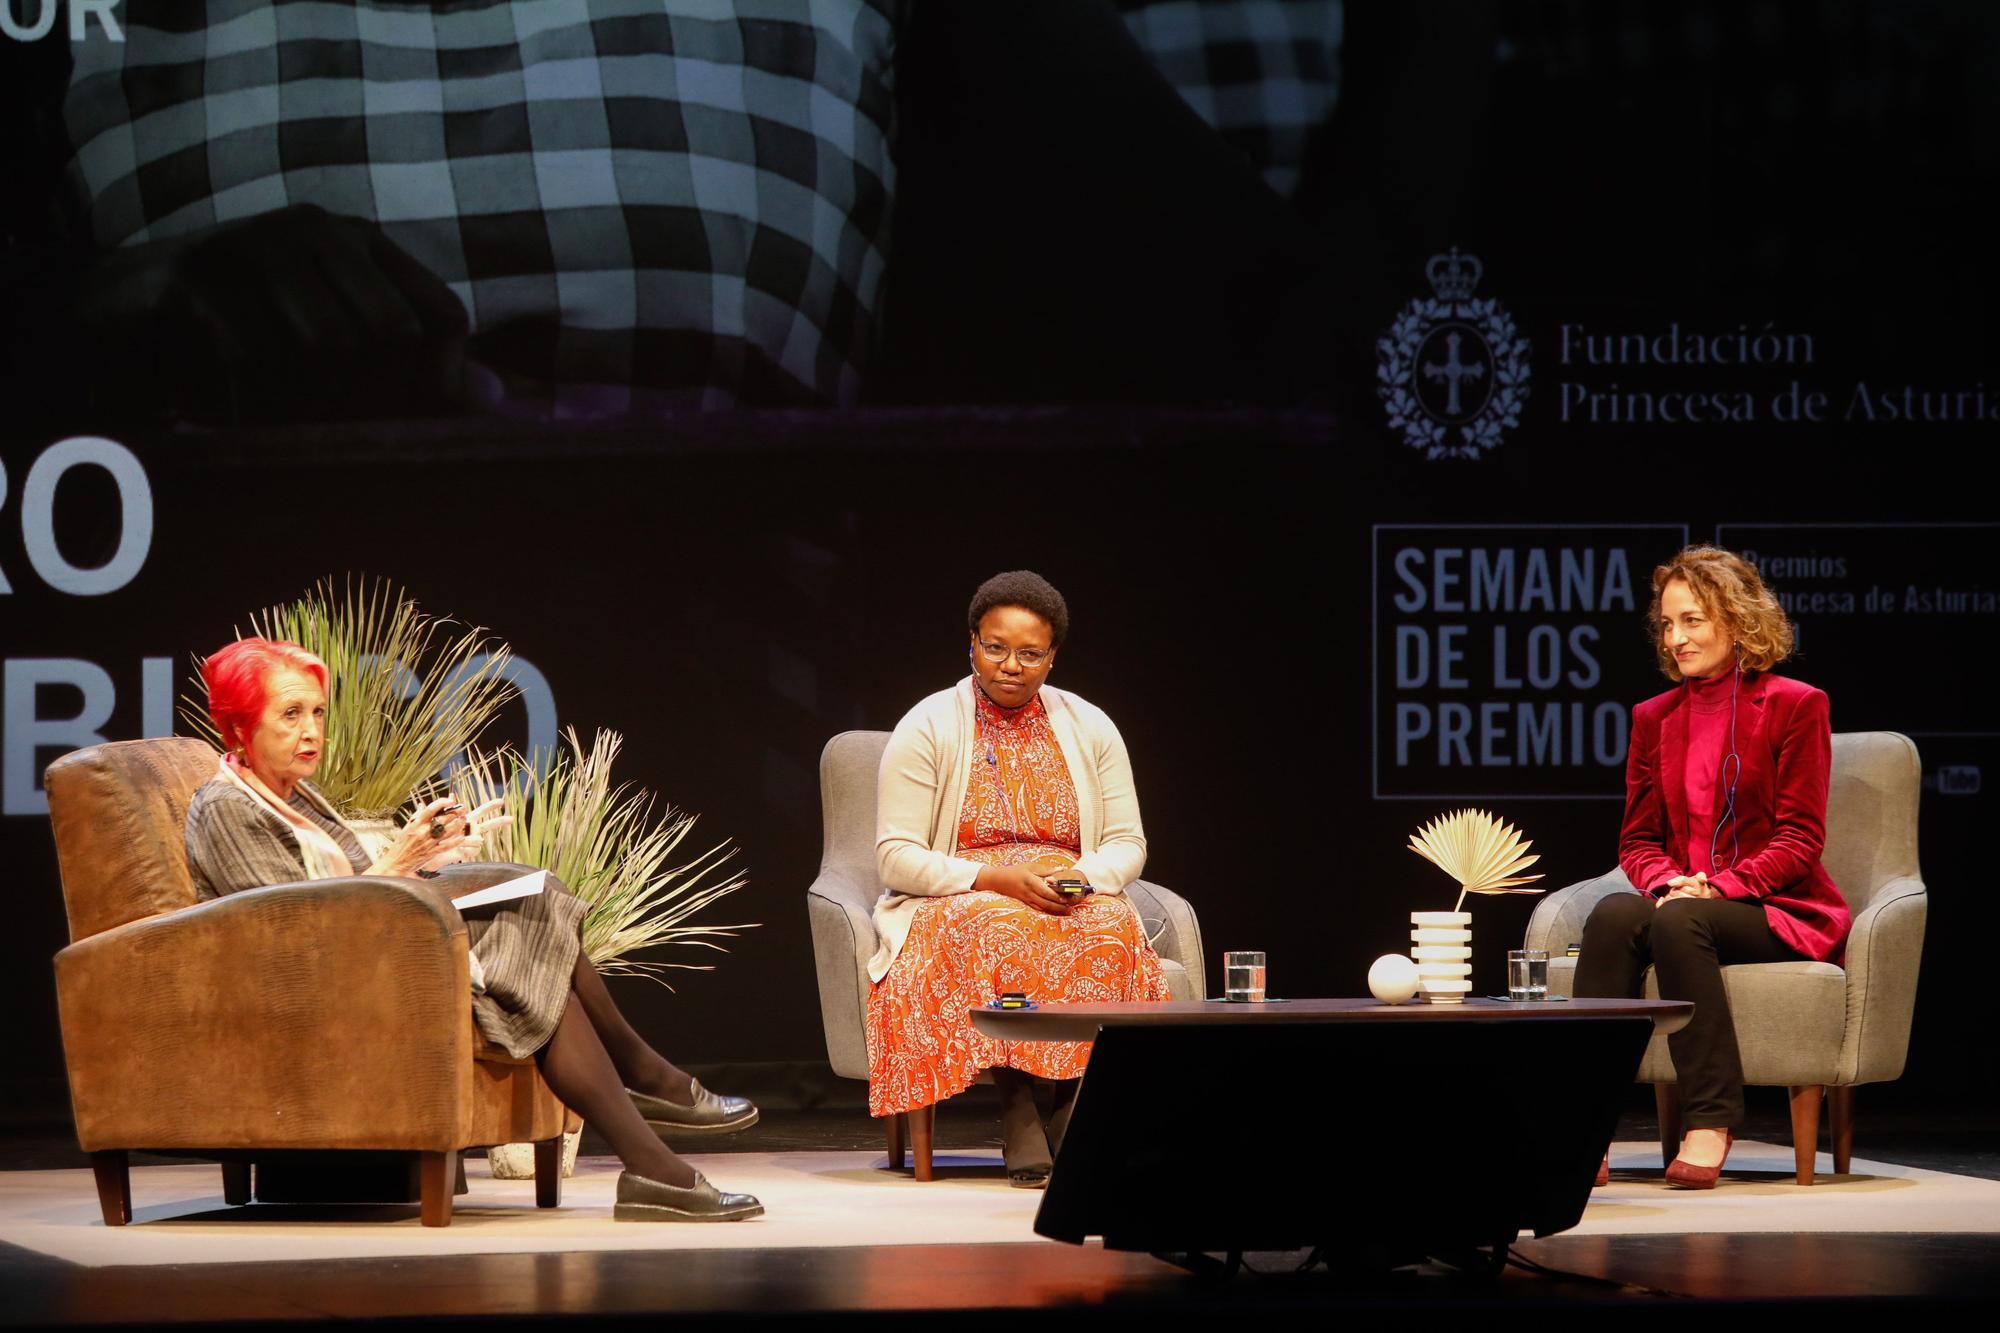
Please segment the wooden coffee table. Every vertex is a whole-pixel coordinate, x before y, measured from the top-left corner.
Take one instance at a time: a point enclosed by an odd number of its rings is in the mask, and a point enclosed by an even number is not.
[[[1409,1003],[1389,1006],[1371,998],[1325,998],[1246,1003],[1211,1000],[1088,1004],[1044,1004],[1032,1009],[1010,1010],[975,1009],[970,1012],[974,1029],[987,1037],[1016,1041],[1090,1041],[1106,1026],[1199,1026],[1253,1024],[1395,1023],[1545,1021],[1638,1017],[1651,1018],[1655,1035],[1667,1035],[1684,1027],[1694,1013],[1692,1002],[1636,999],[1584,999],[1523,1003],[1474,998],[1455,1004]]]

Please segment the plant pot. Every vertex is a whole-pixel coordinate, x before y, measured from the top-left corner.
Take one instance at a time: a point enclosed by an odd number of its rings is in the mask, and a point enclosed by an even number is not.
[[[362,819],[356,818],[345,821],[354,832],[371,858],[380,856],[395,838],[398,828],[393,819],[385,818]],[[364,867],[356,867],[359,874]]]
[[[512,1143],[490,1147],[487,1154],[493,1178],[510,1180],[531,1179],[535,1176],[534,1145],[530,1143]],[[561,1175],[565,1178],[572,1176],[580,1142],[581,1130],[563,1134],[563,1142]]]
[[[1424,1000],[1438,1004],[1462,1003],[1471,988],[1470,912],[1412,912],[1411,917],[1412,960],[1418,969],[1419,993]]]

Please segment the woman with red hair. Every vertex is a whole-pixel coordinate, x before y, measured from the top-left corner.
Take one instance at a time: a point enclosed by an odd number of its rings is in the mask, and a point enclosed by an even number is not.
[[[603,1133],[626,1167],[617,1184],[618,1220],[681,1221],[738,1220],[764,1211],[754,1196],[722,1193],[661,1142],[662,1134],[730,1132],[754,1124],[759,1112],[747,1099],[714,1095],[654,1050],[627,1023],[580,947],[585,905],[551,877],[541,893],[479,910],[468,917],[473,1017],[483,1035],[518,1058],[534,1057],[556,1095]],[[324,662],[297,644],[254,638],[230,643],[203,663],[212,717],[226,748],[214,778],[195,791],[187,813],[186,842],[198,894],[204,898],[291,881],[360,875],[406,877],[410,888],[451,898],[528,871],[526,867],[473,863],[486,833],[506,823],[496,801],[467,813],[449,796],[422,805],[379,855],[372,856],[309,780],[323,756],[328,676]]]

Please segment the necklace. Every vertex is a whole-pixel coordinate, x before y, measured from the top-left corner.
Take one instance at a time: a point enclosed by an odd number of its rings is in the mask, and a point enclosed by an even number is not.
[[[978,742],[1002,800],[1012,839],[1017,842],[1038,840],[1034,836],[1038,831],[1023,819],[1013,791],[1000,765],[994,738],[995,724],[987,715],[986,706],[998,707],[980,690],[980,698],[975,700],[975,719]],[[1032,700],[1022,706],[1022,713],[1036,701]]]

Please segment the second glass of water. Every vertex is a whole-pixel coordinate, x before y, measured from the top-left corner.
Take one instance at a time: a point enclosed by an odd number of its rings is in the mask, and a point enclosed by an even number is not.
[[[1548,955],[1546,950],[1534,949],[1515,949],[1508,952],[1508,996],[1511,1001],[1523,1002],[1547,1000]]]
[[[1225,953],[1225,999],[1234,1002],[1263,1002],[1266,997],[1266,954],[1261,951],[1231,951]]]

